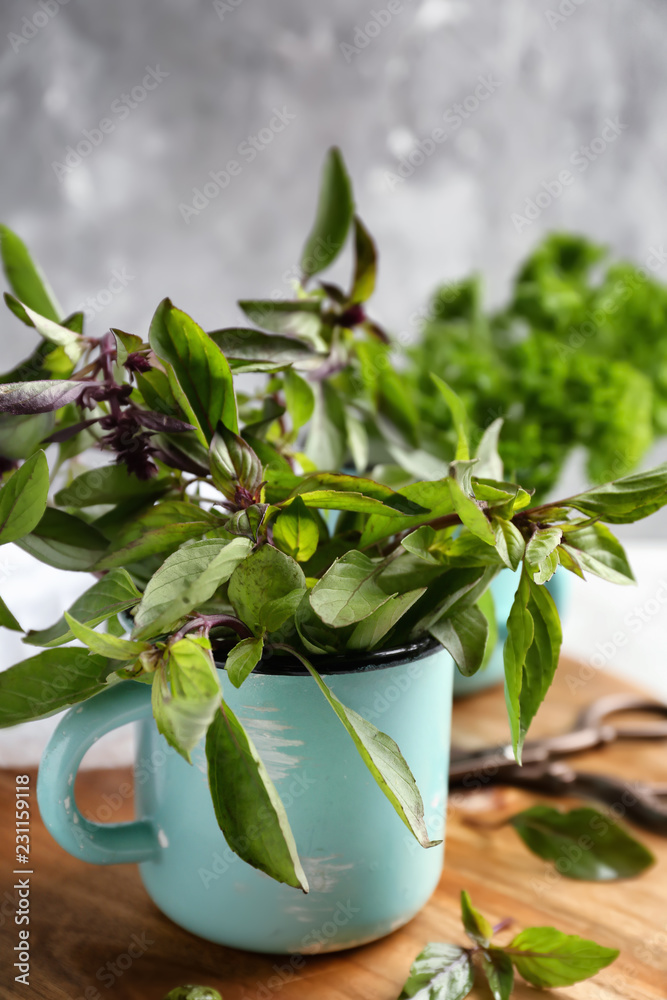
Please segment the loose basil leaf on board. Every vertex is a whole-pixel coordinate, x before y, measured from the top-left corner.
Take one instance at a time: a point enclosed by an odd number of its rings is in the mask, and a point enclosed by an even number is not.
[[[493,935],[493,928],[489,921],[473,906],[469,895],[466,891],[462,891],[460,896],[462,920],[467,935],[476,943],[484,947],[488,945]]]
[[[68,610],[70,615],[79,622],[91,628],[112,617],[136,605],[142,597],[126,569],[116,569],[106,574],[74,602]],[[64,616],[50,628],[29,631],[24,640],[28,644],[46,647],[55,647],[72,640],[74,637]]]
[[[398,1000],[462,1000],[470,994],[474,984],[474,969],[469,953],[463,949],[451,944],[429,943],[417,957],[411,966],[409,975]]]
[[[224,355],[220,349],[188,315],[173,306],[169,299],[164,299],[158,307],[151,323],[149,339],[151,347],[157,356],[172,367],[176,378],[192,409],[204,436],[210,442],[220,421],[232,431],[238,432],[238,422],[234,389],[231,372]]]
[[[514,971],[511,958],[500,948],[490,948],[482,950],[480,957],[482,970],[485,976],[494,1000],[510,1000],[514,983]]]
[[[393,739],[379,730],[353,710],[344,706],[328,687],[315,669],[305,657],[296,654],[312,675],[325,697],[353,740],[361,757],[380,789],[390,802],[398,815],[420,844],[426,848],[438,845],[443,841],[433,841],[429,838],[424,817],[424,805],[414,777],[399,748]]]
[[[208,731],[221,701],[221,691],[208,640],[186,636],[170,645],[163,660],[159,665],[153,677],[152,694],[153,711],[158,729],[174,749],[190,763],[191,753]]]
[[[32,532],[19,539],[16,544],[42,562],[59,569],[70,570],[91,570],[107,549],[108,543],[106,538],[92,525],[57,508],[47,507],[41,519]]]
[[[471,676],[477,672],[483,663],[489,632],[489,627],[487,619],[480,609],[472,605],[450,616],[446,614],[429,627],[429,631],[451,655],[463,676]]]
[[[299,562],[307,562],[317,549],[320,534],[317,521],[298,495],[288,507],[279,513],[272,527],[274,543],[283,551]]]
[[[315,398],[313,390],[309,384],[291,368],[285,372],[283,386],[287,411],[292,421],[293,428],[296,432],[311,419],[315,405]]]
[[[17,470],[0,490],[0,544],[14,542],[31,532],[39,523],[46,508],[49,486],[49,468],[43,451],[38,451]]]
[[[14,616],[2,598],[0,598],[0,625],[11,630],[19,632],[24,632],[23,628]]]
[[[555,863],[559,873],[568,878],[591,881],[609,881],[635,877],[655,863],[655,857],[651,852],[611,818],[590,807],[574,809],[566,812],[544,805],[537,805],[512,816],[509,821],[529,849],[540,858]]]
[[[576,935],[567,935],[551,927],[537,927],[525,930],[515,937],[505,950],[511,957],[516,969],[523,978],[533,985],[545,988],[568,986],[589,978],[612,963],[619,955],[619,950],[606,948]]]
[[[310,594],[310,605],[323,622],[334,627],[340,627],[352,624],[366,618],[389,600],[392,595],[387,594],[378,583],[378,577],[384,565],[372,560],[362,552],[354,550],[338,558],[313,588]]]
[[[229,584],[228,593],[229,599],[237,615],[254,632],[261,632],[266,624],[267,605],[276,600],[287,596],[295,590],[305,591],[306,583],[302,568],[294,559],[273,546],[265,544],[241,562],[232,575]]]
[[[230,708],[223,700],[207,733],[206,744],[209,783],[217,822],[230,848],[245,861],[280,882],[308,891],[308,882],[298,857],[296,845],[283,804],[269,775],[252,741]]]
[[[87,650],[72,647],[63,649],[49,649],[0,672],[0,727],[7,727],[47,716],[62,709],[86,700],[104,689],[105,685],[99,678],[104,675],[107,660],[99,656],[91,656]]]
[[[0,224],[0,252],[6,278],[16,297],[41,315],[55,322],[60,322],[60,309],[53,293],[37,265],[32,259],[23,241],[6,226]]]
[[[301,268],[306,277],[313,276],[328,267],[338,255],[345,242],[354,212],[354,204],[351,183],[340,151],[334,147],[327,153],[322,174],[316,217],[303,249],[301,260]]]
[[[150,649],[149,644],[125,639],[105,633],[100,633],[79,622],[65,611],[64,616],[67,624],[74,637],[84,643],[92,652],[111,659],[122,661],[139,658],[140,654]]]
[[[231,540],[221,539],[205,539],[187,543],[170,556],[153,575],[146,588],[141,602],[135,614],[135,627],[132,634],[135,639],[147,639],[162,634],[200,604],[204,603],[211,598],[219,586],[226,582],[247,556],[252,546],[249,539],[239,537]]]
[[[575,530],[568,530],[564,535],[562,547],[582,570],[593,574],[614,584],[633,584],[635,579],[622,546],[605,525],[598,522]]]
[[[225,665],[226,672],[230,680],[235,687],[239,688],[257,665],[262,657],[264,638],[250,637],[242,640],[227,654]]]

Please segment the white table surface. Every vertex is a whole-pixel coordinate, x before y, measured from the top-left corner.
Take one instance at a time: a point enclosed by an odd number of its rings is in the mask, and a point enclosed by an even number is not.
[[[584,685],[597,669],[626,677],[667,700],[667,542],[642,541],[625,545],[637,579],[637,586],[614,586],[591,576],[585,583],[569,575],[572,583],[569,602],[563,616],[564,652],[583,662],[580,683]],[[41,564],[13,545],[3,546],[0,564],[0,592],[24,628],[43,628],[55,622],[62,613],[90,584],[91,578],[86,574],[59,571]],[[36,764],[59,716],[0,731],[0,767],[12,767]],[[126,727],[102,739],[86,756],[85,765],[92,767],[118,766],[132,761],[133,735],[131,727]],[[38,649],[22,643],[19,635],[3,630],[0,654],[0,669],[5,669],[18,660],[37,653]]]

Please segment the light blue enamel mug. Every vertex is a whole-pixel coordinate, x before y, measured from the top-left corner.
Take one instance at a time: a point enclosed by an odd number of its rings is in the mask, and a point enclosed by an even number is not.
[[[159,736],[151,714],[150,687],[134,681],[121,682],[64,715],[45,752],[40,767],[37,791],[41,815],[52,836],[70,854],[92,864],[138,863],[145,889],[162,912],[187,930],[220,944],[252,951],[305,954],[353,947],[381,937],[406,923],[424,906],[438,884],[443,864],[443,845],[427,849],[420,847],[368,773],[350,738],[313,681],[295,663],[291,673],[271,673],[273,659],[236,690],[218,669],[227,702],[251,735],[283,800],[310,885],[309,894],[278,883],[249,866],[229,849],[217,825],[209,794],[203,745],[195,750],[191,767]],[[422,792],[430,838],[444,838],[454,663],[445,651],[429,642],[401,651],[331,662],[320,667],[335,695],[397,741]],[[74,798],[74,775],[87,749],[105,733],[129,722],[139,723],[134,785],[136,820],[125,823],[96,823],[80,814]]]

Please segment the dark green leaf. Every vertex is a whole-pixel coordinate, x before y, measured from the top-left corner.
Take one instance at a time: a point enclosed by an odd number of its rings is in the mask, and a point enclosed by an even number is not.
[[[78,621],[92,628],[115,615],[132,607],[139,602],[141,595],[125,569],[115,569],[105,575],[76,600],[68,610],[70,615]],[[38,631],[32,629],[25,638],[25,642],[33,645],[49,647],[62,645],[74,638],[64,616],[50,628]]]
[[[142,497],[156,497],[170,489],[173,484],[171,477],[163,476],[147,480],[140,480],[127,471],[126,465],[115,464],[89,470],[81,474],[55,495],[55,502],[61,507],[85,507],[106,504],[114,504],[129,499],[133,500]]]
[[[98,680],[103,674],[107,661],[102,657],[89,655],[87,650],[76,648],[63,648],[44,651],[5,670],[0,673],[0,727],[8,727],[49,715],[64,708],[85,700],[101,691],[105,685]]]
[[[377,516],[370,516],[362,534],[360,545],[363,548],[389,535],[418,527],[422,522],[434,520],[454,511],[447,479],[434,482],[419,482],[411,484],[397,491],[401,495],[429,510],[428,514],[416,516],[393,516],[389,519]]]
[[[510,1000],[514,982],[514,971],[511,959],[502,949],[490,948],[481,951],[481,961],[482,969],[486,978],[494,1000]]]
[[[55,416],[51,413],[17,416],[0,412],[0,454],[4,457],[14,460],[24,459],[30,456],[52,431],[55,425]]]
[[[38,451],[17,470],[0,490],[0,544],[17,541],[29,533],[38,525],[45,511],[49,487],[49,468],[43,451]]]
[[[0,626],[19,632],[24,632],[23,628],[14,616],[2,598],[0,598]]]
[[[229,366],[221,350],[188,315],[173,306],[169,299],[165,299],[158,307],[151,323],[150,344],[157,356],[172,367],[178,383],[183,391],[206,438],[210,442],[220,420],[233,432],[239,431],[233,382]]]
[[[60,319],[59,308],[52,292],[38,267],[32,259],[23,241],[6,226],[0,225],[0,251],[7,280],[17,298],[42,315],[56,322]]]
[[[228,705],[223,701],[208,731],[206,742],[209,783],[217,821],[229,846],[245,861],[280,882],[308,891],[308,883],[297,854],[297,850],[284,807],[272,781],[251,740]]]
[[[466,676],[471,676],[479,670],[484,659],[489,629],[488,622],[485,615],[474,605],[449,616],[446,614],[430,626],[429,631],[451,655],[461,673]]]
[[[504,647],[505,696],[515,755],[520,763],[523,738],[521,723],[521,711],[520,702],[525,659],[534,637],[534,625],[532,617],[527,607],[530,598],[529,581],[528,576],[523,570],[507,622],[507,636]]]
[[[590,807],[574,809],[566,812],[544,805],[537,805],[513,816],[510,821],[528,848],[539,857],[555,863],[558,871],[565,877],[591,881],[607,881],[635,877],[652,865],[656,860],[649,850],[609,817]]]
[[[466,932],[471,939],[477,944],[484,946],[488,945],[493,935],[493,928],[489,921],[472,905],[469,894],[463,890],[460,897],[461,905],[462,921]]]
[[[409,975],[398,1000],[462,1000],[470,994],[474,984],[474,970],[469,953],[452,944],[429,943],[418,956],[411,966]]]
[[[85,388],[96,383],[63,379],[45,380],[36,380],[14,383],[0,384],[0,411],[19,415],[43,413],[56,410],[78,399]]]
[[[225,668],[230,680],[235,687],[239,688],[261,659],[263,650],[263,638],[250,637],[240,641],[227,655],[225,663]]]
[[[377,254],[375,245],[370,235],[357,215],[354,219],[355,247],[355,270],[350,298],[350,302],[355,304],[367,301],[372,295],[375,287],[377,263]]]
[[[551,927],[537,927],[522,931],[511,943],[506,950],[521,976],[534,986],[550,988],[568,986],[589,978],[612,963],[618,956],[618,950],[605,948],[593,942],[574,935],[567,935]]]
[[[322,324],[321,317],[322,299],[311,299],[281,300],[245,300],[238,302],[241,308],[251,321],[264,329],[277,334],[286,334],[304,338],[312,342],[317,342]]]
[[[304,275],[308,277],[321,272],[337,257],[345,242],[354,211],[354,203],[350,180],[340,151],[335,147],[330,149],[325,160],[315,221],[307,239],[302,253],[301,264]]]
[[[316,356],[312,346],[296,338],[282,334],[268,334],[254,329],[231,328],[212,331],[208,335],[224,354],[227,358],[251,361],[263,361],[278,365],[285,365],[307,361]]]
[[[265,544],[238,565],[231,577],[228,590],[229,599],[239,618],[255,632],[261,631],[265,623],[266,605],[270,602],[285,596],[296,590],[306,591],[305,577],[301,568],[295,560],[271,545]]]
[[[47,507],[43,516],[34,530],[17,542],[20,548],[28,552],[40,561],[59,569],[70,570],[91,570],[107,548],[107,540],[95,527],[77,517],[52,507]]]
[[[201,538],[212,526],[201,519],[190,522],[168,524],[146,530],[143,535],[119,547],[116,539],[111,549],[96,564],[96,570],[105,570],[134,563],[154,554],[172,552],[185,542],[189,540]]]

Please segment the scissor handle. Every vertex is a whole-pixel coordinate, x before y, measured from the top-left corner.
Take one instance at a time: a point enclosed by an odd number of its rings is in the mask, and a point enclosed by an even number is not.
[[[654,739],[667,738],[667,703],[632,694],[619,693],[601,697],[585,708],[579,715],[575,724],[574,730],[603,729],[613,733],[612,740],[607,739],[603,742],[610,742],[614,739]],[[641,712],[662,715],[665,721],[650,721],[640,724],[620,726],[608,719],[617,713]]]

